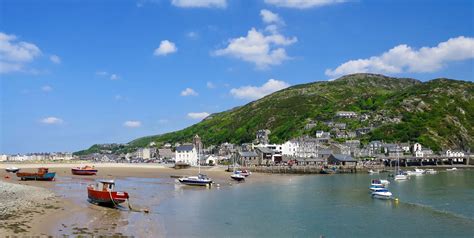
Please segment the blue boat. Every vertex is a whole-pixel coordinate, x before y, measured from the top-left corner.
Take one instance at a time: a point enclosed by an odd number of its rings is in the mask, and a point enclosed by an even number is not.
[[[178,179],[180,183],[187,185],[198,186],[206,186],[211,184],[212,182],[212,180],[205,175],[204,174],[200,174],[197,176],[192,176],[180,178]]]
[[[54,172],[50,172],[49,173],[48,168],[38,168],[38,172],[36,173],[20,172],[16,173],[17,177],[18,177],[22,180],[37,180],[52,181],[54,178],[56,173]]]

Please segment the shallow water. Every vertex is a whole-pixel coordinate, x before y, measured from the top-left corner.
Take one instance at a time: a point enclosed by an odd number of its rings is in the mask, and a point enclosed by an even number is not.
[[[174,179],[129,178],[116,180],[119,189],[130,192],[132,205],[150,209],[150,214],[122,211],[97,207],[86,202],[85,185],[92,181],[73,179],[65,180],[57,185],[65,196],[71,198],[86,209],[75,218],[75,225],[97,230],[105,226],[117,233],[128,235],[150,236],[195,237],[286,237],[290,236],[303,237],[349,237],[474,237],[474,171],[466,171],[442,172],[435,175],[426,175],[414,177],[407,181],[392,181],[388,188],[400,201],[371,199],[367,189],[372,178],[385,178],[387,174],[374,175],[360,174],[291,176],[285,175],[268,176],[268,182],[251,182],[252,177],[248,178],[248,182],[223,186],[211,189],[188,187],[175,184]]]

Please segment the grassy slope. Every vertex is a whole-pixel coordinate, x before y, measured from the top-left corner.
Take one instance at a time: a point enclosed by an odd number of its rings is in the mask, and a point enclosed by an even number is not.
[[[416,80],[385,77],[381,75],[365,74],[358,74],[345,76],[334,81],[326,82],[320,82],[298,85],[276,92],[261,99],[231,110],[214,114],[201,122],[179,131],[159,135],[140,138],[130,142],[128,147],[117,150],[120,152],[147,145],[153,141],[158,143],[191,141],[193,134],[199,134],[206,145],[217,144],[224,142],[239,143],[250,142],[254,139],[255,133],[258,129],[270,129],[272,133],[270,138],[272,142],[278,143],[303,134],[311,134],[317,129],[324,129],[324,125],[319,122],[317,127],[309,131],[303,129],[309,120],[323,121],[332,119],[336,111],[343,110],[349,110],[361,113],[378,114],[387,117],[402,117],[402,122],[398,124],[385,124],[362,140],[380,139],[387,141],[419,141],[436,149],[452,147],[465,149],[474,147],[473,135],[474,109],[474,83],[444,79],[438,79],[423,83]],[[347,120],[350,129],[380,123],[372,120],[365,122]],[[86,150],[80,153],[85,154],[91,152]]]

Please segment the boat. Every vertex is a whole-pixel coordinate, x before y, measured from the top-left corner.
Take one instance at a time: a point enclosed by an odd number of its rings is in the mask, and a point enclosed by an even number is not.
[[[446,169],[446,171],[455,171],[459,170],[455,167],[453,168]]]
[[[379,171],[377,171],[379,170],[375,171],[371,169],[367,172],[370,174],[379,174]]]
[[[371,185],[369,188],[369,190],[373,191],[372,192],[381,190],[386,189],[384,186],[380,185]]]
[[[12,173],[16,173],[21,169],[14,167],[10,167],[5,169],[6,171],[7,172]]]
[[[425,173],[428,174],[437,174],[438,172],[436,170],[432,169],[426,169]]]
[[[206,175],[205,174],[201,174],[200,167],[200,153],[201,151],[199,147],[198,150],[198,159],[197,157],[198,165],[198,175],[196,176],[191,176],[178,178],[178,180],[181,184],[193,186],[209,186],[212,184],[212,180]]]
[[[115,180],[99,180],[95,185],[91,184],[87,186],[88,197],[89,201],[98,205],[115,207],[115,206],[128,200],[129,196],[127,192],[120,192],[114,191],[115,185]]]
[[[233,174],[230,176],[232,179],[241,182],[239,181],[243,181],[245,180],[245,176],[240,173],[240,172],[235,170],[236,166],[236,159],[234,154],[233,157],[234,162],[233,167]]]
[[[73,175],[97,175],[95,174],[99,171],[93,166],[90,166],[86,165],[81,167],[72,168],[71,171]]]
[[[37,180],[52,181],[54,178],[56,173],[54,172],[49,172],[49,169],[47,168],[38,168],[38,172],[37,173],[19,172],[16,173],[17,177],[18,177],[22,180]]]
[[[251,172],[245,169],[243,170],[238,170],[237,172],[246,177],[247,177],[252,174]]]
[[[407,180],[408,178],[408,176],[404,174],[400,173],[402,174],[399,174],[395,175],[394,180]]]
[[[238,172],[236,172],[232,174],[231,177],[233,179],[237,181],[243,181],[245,180],[245,176]]]
[[[416,176],[423,175],[425,172],[425,170],[416,168],[412,171],[407,171],[407,173],[406,171],[407,175],[412,176]]]
[[[371,185],[373,185],[384,186],[384,187],[388,185],[389,184],[391,183],[387,180],[379,179],[374,179],[372,180],[371,181]]]
[[[408,178],[408,176],[400,170],[400,165],[398,164],[400,164],[398,156],[397,157],[397,165],[396,174],[394,176],[394,180],[396,181],[407,180]]]
[[[211,179],[206,176],[208,175],[200,174],[199,172],[198,176],[191,176],[179,178],[178,181],[182,184],[194,186],[207,186],[212,184],[212,180]]]
[[[383,189],[376,191],[372,192],[372,197],[375,198],[386,199],[390,199],[392,197],[392,193],[387,189]]]

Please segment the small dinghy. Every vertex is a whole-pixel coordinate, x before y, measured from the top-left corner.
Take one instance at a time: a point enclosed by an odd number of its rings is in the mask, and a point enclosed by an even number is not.
[[[93,184],[88,185],[87,189],[89,201],[98,205],[114,207],[121,203],[125,202],[129,197],[128,192],[119,192],[115,191],[115,184],[114,180],[99,180],[95,185]]]
[[[15,167],[11,167],[4,169],[7,171],[5,172],[14,173],[18,173],[16,172],[20,171],[20,169]]]
[[[387,189],[382,185],[371,185],[369,188],[369,190],[373,192],[382,190]]]

